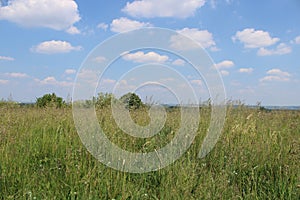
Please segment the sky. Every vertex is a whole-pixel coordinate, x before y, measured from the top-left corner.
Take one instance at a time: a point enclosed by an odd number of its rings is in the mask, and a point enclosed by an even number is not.
[[[42,95],[53,92],[67,100],[71,98],[76,77],[84,76],[97,79],[96,74],[90,71],[82,69],[85,60],[98,45],[114,36],[129,31],[141,28],[156,27],[171,30],[190,38],[202,46],[220,73],[226,93],[226,100],[239,100],[244,103],[254,105],[259,101],[263,105],[272,105],[285,106],[300,105],[300,0],[280,0],[250,1],[234,0],[138,0],[134,1],[126,0],[113,1],[95,0],[0,0],[0,99],[12,99],[19,102],[33,102]],[[198,99],[205,100],[209,95],[205,79],[195,72],[187,61],[167,51],[155,49],[144,49],[134,50],[130,49],[113,63],[102,77],[97,88],[97,92],[111,92],[116,85],[120,85],[128,91],[135,88],[144,99],[150,97],[157,101],[170,104],[177,94],[165,87],[173,81],[175,88],[174,75],[160,77],[160,82],[154,76],[160,72],[157,67],[146,66],[142,75],[128,75],[128,80],[122,80],[134,67],[154,63],[166,66],[177,71],[193,89]],[[154,81],[147,80],[144,84],[131,81],[141,76],[147,77],[154,77]],[[187,47],[175,38],[170,46]],[[98,56],[97,63],[108,61],[106,57]],[[154,74],[149,76],[152,68]]]

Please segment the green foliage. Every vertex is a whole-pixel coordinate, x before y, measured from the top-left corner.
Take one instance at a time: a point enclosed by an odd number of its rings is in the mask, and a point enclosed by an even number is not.
[[[110,106],[112,101],[116,100],[115,96],[111,93],[99,93],[97,98],[96,101],[96,106],[99,106],[97,107],[102,108]]]
[[[46,94],[39,98],[37,98],[36,103],[37,106],[40,107],[53,107],[60,108],[64,106],[65,104],[65,103],[61,97],[57,97],[55,93],[51,93],[53,94]]]
[[[271,112],[271,110],[266,108],[262,106],[260,106],[259,109],[261,111],[267,112]]]
[[[111,93],[101,93],[103,92],[99,93],[97,97],[93,97],[92,99],[86,100],[82,100],[74,102],[76,105],[77,106],[88,108],[93,107],[91,106],[96,106],[96,107],[101,109],[110,107],[112,102],[117,101],[117,98]],[[128,93],[124,95],[123,95],[119,100],[125,104],[126,108],[133,110],[143,107],[144,105],[139,96],[134,93]]]
[[[120,100],[123,104],[124,103],[127,109],[133,110],[141,108],[141,107],[145,105],[143,103],[142,101],[138,95],[134,93],[128,93],[124,95],[120,98]]]

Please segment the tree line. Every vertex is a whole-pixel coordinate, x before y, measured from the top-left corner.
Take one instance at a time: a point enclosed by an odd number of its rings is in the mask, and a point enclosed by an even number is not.
[[[97,107],[102,108],[110,106],[112,101],[116,101],[118,100],[124,103],[125,107],[130,110],[134,109],[138,109],[146,105],[144,105],[144,104],[138,95],[134,93],[128,93],[122,96],[118,99],[111,93],[99,93],[97,97],[94,97],[90,100],[86,100],[75,102],[75,103],[79,104],[84,107],[90,107],[95,105]],[[36,99],[36,106],[41,108],[46,107],[53,107],[60,108],[70,106],[65,102],[62,97],[59,97],[54,93],[50,94],[46,94]]]

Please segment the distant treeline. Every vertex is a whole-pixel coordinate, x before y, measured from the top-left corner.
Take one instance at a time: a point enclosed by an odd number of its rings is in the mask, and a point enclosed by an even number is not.
[[[126,108],[131,109],[136,109],[147,106],[142,101],[138,95],[134,93],[128,93],[119,98],[119,99],[115,97],[112,93],[99,93],[97,97],[93,97],[92,99],[88,100],[80,100],[73,102],[74,105],[75,104],[83,107],[87,107],[96,106],[100,108],[102,108],[110,106],[112,101],[117,101],[117,100],[125,104]],[[58,96],[54,93],[50,94],[46,94],[41,97],[37,98],[35,102],[33,103],[20,103],[16,102],[11,99],[7,100],[2,99],[1,101],[0,99],[0,106],[4,106],[17,107],[15,106],[24,107],[37,107],[41,108],[50,107],[59,108],[72,107],[72,102],[67,102],[63,100],[63,98]]]
[[[125,104],[126,108],[131,109],[138,109],[144,107],[148,107],[155,103],[153,102],[148,102],[144,103],[138,95],[134,93],[128,93],[117,99],[114,94],[110,93],[98,93],[97,97],[94,97],[88,100],[78,100],[73,103],[78,106],[85,107],[89,107],[94,106],[98,108],[104,108],[110,106],[112,101],[119,101]],[[26,103],[22,102],[16,102],[9,98],[8,100],[2,99],[0,101],[0,106],[15,107],[36,107],[43,108],[50,107],[61,108],[65,108],[72,107],[72,100],[67,102],[61,97],[58,96],[54,93],[51,94],[46,94],[41,97],[37,97],[35,102],[30,102]],[[261,111],[269,112],[273,110],[300,110],[300,106],[262,106],[260,102],[257,103],[257,105],[245,105],[240,101],[228,101],[227,104],[228,106],[237,107],[244,106],[250,109],[258,109]],[[183,105],[177,104],[163,104],[161,105],[168,109],[174,109],[179,108]],[[208,100],[197,106],[202,107],[211,106],[211,102],[209,98]]]

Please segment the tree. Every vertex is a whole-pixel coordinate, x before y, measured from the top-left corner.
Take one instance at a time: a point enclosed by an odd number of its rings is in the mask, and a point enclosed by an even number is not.
[[[36,103],[37,106],[40,107],[52,107],[61,108],[64,104],[65,106],[65,103],[61,97],[57,97],[55,93],[51,93],[53,94],[46,94],[42,96],[44,97],[37,98]]]
[[[143,106],[144,105],[139,96],[134,93],[128,93],[124,95],[120,98],[120,100],[123,104],[124,103],[127,109],[137,109]]]

